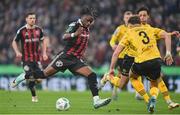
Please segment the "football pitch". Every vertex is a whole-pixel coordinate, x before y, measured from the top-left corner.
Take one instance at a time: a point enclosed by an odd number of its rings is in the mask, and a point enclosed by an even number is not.
[[[117,101],[113,101],[108,105],[104,107],[98,109],[94,109],[92,105],[92,98],[90,92],[91,91],[81,92],[73,91],[61,92],[63,91],[58,92],[46,91],[37,91],[37,94],[39,98],[39,102],[37,103],[33,103],[31,102],[31,98],[30,91],[6,91],[0,90],[0,114],[148,114],[144,101],[139,101],[134,99],[134,93],[130,93],[125,91],[119,93],[119,96]],[[163,99],[162,95],[160,94],[157,101],[157,104],[155,113],[158,114],[180,114],[180,108],[177,108],[173,110],[168,110],[168,109],[167,105]],[[60,97],[65,97],[69,99],[70,101],[71,106],[69,110],[67,111],[57,111],[55,108],[55,104],[56,100]],[[174,101],[179,102],[180,102],[180,94],[171,93],[171,96]],[[112,96],[110,92],[101,92],[100,90],[100,96],[103,98]]]

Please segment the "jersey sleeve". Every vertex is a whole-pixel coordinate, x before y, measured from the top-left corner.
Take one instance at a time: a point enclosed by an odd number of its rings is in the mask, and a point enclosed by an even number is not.
[[[154,32],[155,34],[156,40],[161,39],[161,33],[164,32],[165,32],[165,30],[158,28],[154,28]]]
[[[125,47],[129,45],[129,41],[128,34],[127,32],[123,37],[119,43],[119,45],[121,45]]]
[[[17,43],[21,38],[20,30],[18,30],[14,38],[14,39]]]
[[[74,22],[70,24],[69,25],[65,32],[67,33],[71,33],[75,32],[76,24]]]
[[[120,29],[121,28],[117,27],[112,36],[110,41],[110,45],[111,47],[115,45],[117,41],[119,35]]]

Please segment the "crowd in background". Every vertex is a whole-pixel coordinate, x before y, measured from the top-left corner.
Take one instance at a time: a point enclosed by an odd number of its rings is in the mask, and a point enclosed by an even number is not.
[[[94,8],[98,11],[98,16],[94,24],[91,28],[90,40],[88,45],[87,54],[86,58],[90,65],[96,67],[100,67],[105,64],[109,64],[111,59],[112,51],[109,45],[109,41],[115,29],[119,24],[123,24],[122,16],[124,11],[128,9],[135,13],[139,7],[143,6],[147,6],[150,10],[151,14],[151,20],[150,22],[153,26],[162,28],[168,31],[180,30],[180,0],[1,0],[0,3],[0,50],[0,64],[12,64],[16,63],[15,54],[12,49],[11,44],[14,37],[18,29],[25,24],[25,13],[33,11],[37,14],[37,25],[43,28],[44,31],[49,38],[50,43],[49,45],[49,49],[51,56],[62,50],[63,46],[62,35],[70,22],[77,20],[80,16],[80,11],[83,5],[87,5]],[[176,51],[176,47],[179,40],[177,38],[173,38],[172,47],[173,45],[173,56],[178,57],[178,52]],[[165,50],[163,42],[159,42],[159,47],[161,51],[163,56]],[[180,64],[180,59],[175,57],[175,62]]]

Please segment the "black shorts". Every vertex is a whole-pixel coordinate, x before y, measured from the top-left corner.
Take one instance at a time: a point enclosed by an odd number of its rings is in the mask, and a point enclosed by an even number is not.
[[[117,66],[119,70],[120,69],[121,71],[122,67],[123,59],[122,58],[118,58],[116,65],[116,68]]]
[[[73,73],[75,73],[76,70],[82,67],[87,66],[87,64],[81,59],[79,59],[74,56],[65,54],[64,52],[60,52],[60,53],[56,55],[56,56],[50,64],[49,66],[51,66],[55,69],[59,71],[63,72],[67,69],[68,69]]]
[[[153,80],[157,80],[160,76],[161,70],[162,60],[160,58],[156,58],[156,59],[149,60],[142,63],[135,63],[132,65],[132,69],[131,69],[133,73],[143,76],[145,76],[148,78],[146,79]]]
[[[42,66],[40,62],[23,62],[23,68],[27,76],[29,76],[30,79],[33,79],[33,73],[36,71],[41,71],[42,70]]]
[[[121,74],[128,77],[129,76],[129,72],[133,63],[134,63],[134,57],[133,57],[126,55],[125,55],[123,60],[121,72],[123,73]]]

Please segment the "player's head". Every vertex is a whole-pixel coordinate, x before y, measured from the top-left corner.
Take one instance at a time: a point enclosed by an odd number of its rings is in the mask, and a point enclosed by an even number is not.
[[[149,18],[150,12],[148,8],[143,6],[144,7],[139,8],[137,12],[137,13],[139,16],[142,24],[146,24]]]
[[[26,21],[27,24],[31,26],[35,25],[36,21],[36,14],[32,12],[28,12],[30,13],[27,13],[25,17]]]
[[[129,24],[128,23],[129,18],[133,15],[132,12],[127,10],[127,11],[124,12],[123,21],[124,19],[125,24]]]
[[[81,14],[81,20],[84,27],[89,27],[93,22],[97,15],[95,10],[91,9],[86,6],[82,9]]]
[[[134,15],[130,17],[128,21],[128,25],[131,26],[140,24],[139,25],[141,24],[140,17],[138,15]]]

